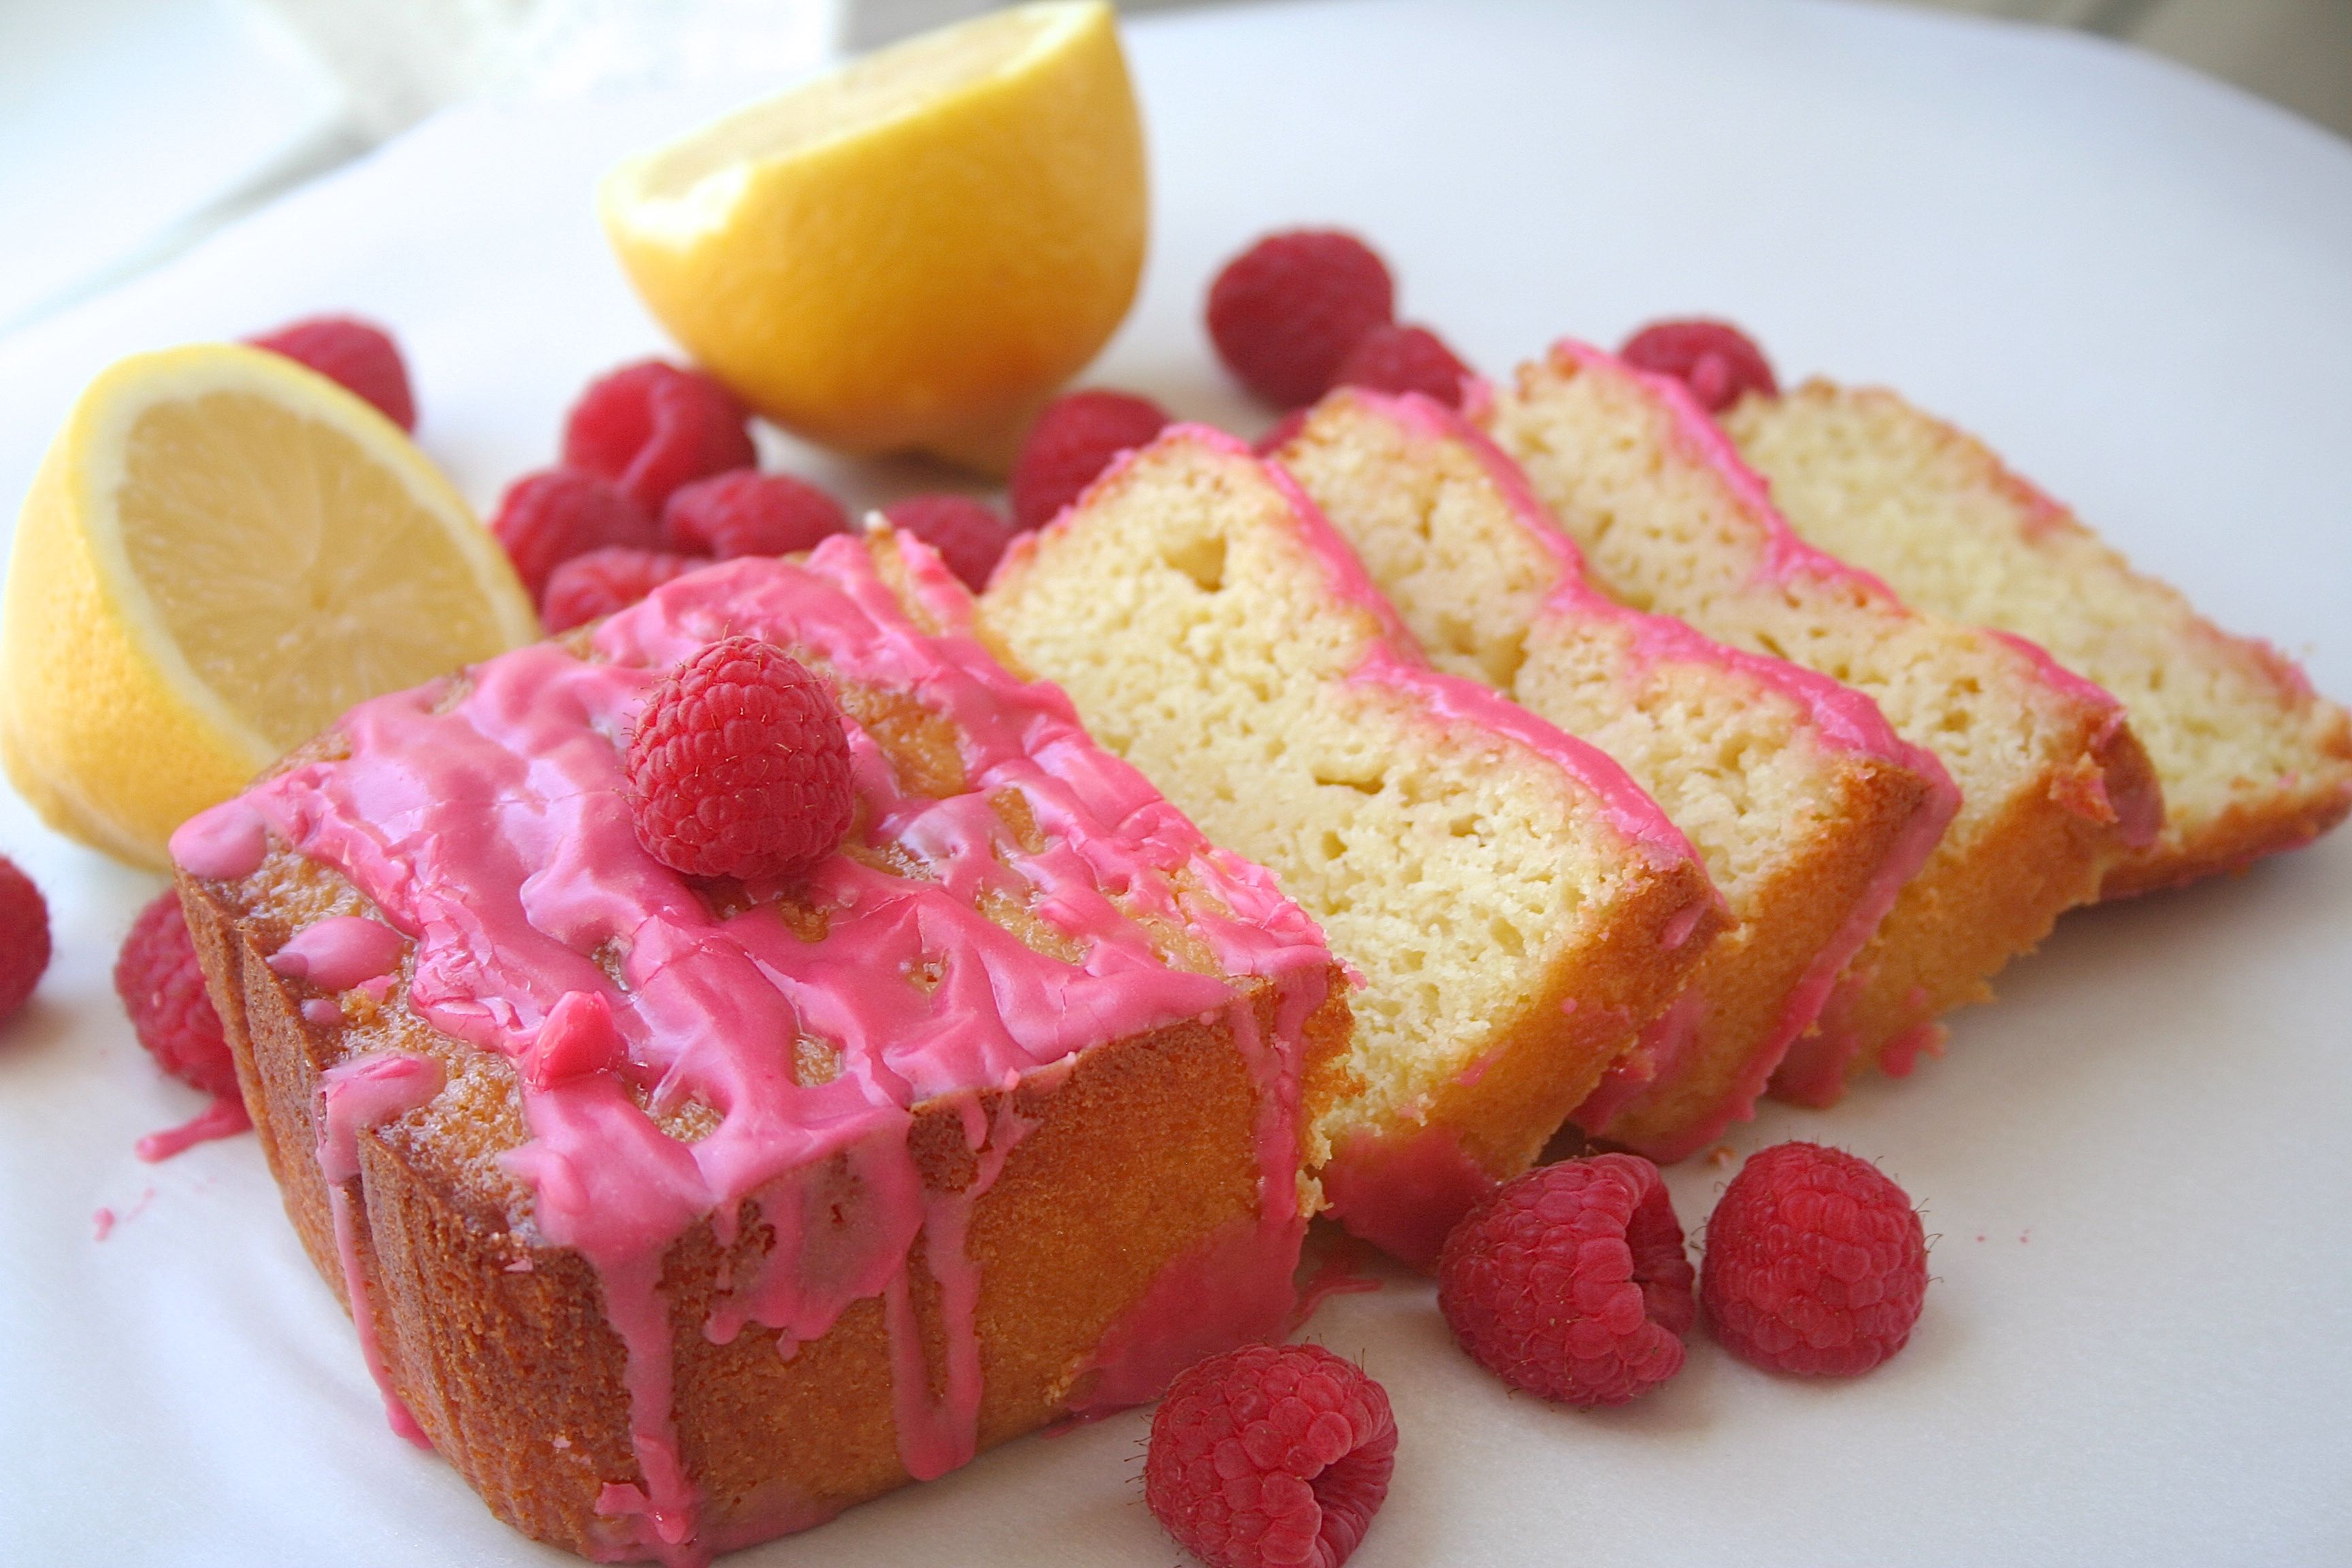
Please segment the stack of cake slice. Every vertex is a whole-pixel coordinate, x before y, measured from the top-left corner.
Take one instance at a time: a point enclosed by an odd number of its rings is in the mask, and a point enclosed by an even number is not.
[[[2021,640],[1916,612],[1876,579],[1803,542],[1773,509],[1764,486],[1676,381],[1646,374],[1586,345],[1563,342],[1482,401],[1479,417],[1498,446],[1519,462],[1555,522],[1581,547],[1593,581],[1621,604],[1679,617],[1716,640],[1810,668],[1868,694],[1902,738],[1936,752],[1962,793],[1961,806],[1927,865],[1909,883],[1822,1013],[1820,1031],[1793,1048],[1774,1079],[1777,1091],[1812,1103],[1835,1100],[1848,1073],[1874,1061],[1898,1075],[1941,1038],[1940,1015],[1990,994],[1986,981],[2011,958],[2038,943],[2063,910],[2095,897],[2105,872],[2156,833],[2163,809],[2154,772],[2116,700]]]
[[[1619,761],[1695,842],[1739,923],[1717,942],[1682,995],[1572,1118],[1585,1132],[1666,1161],[1695,1152],[1750,1108],[1790,1045],[1813,1025],[1834,981],[1933,849],[1958,805],[1958,795],[1934,755],[1897,739],[1868,698],[1810,670],[1710,642],[1679,621],[1625,609],[1587,584],[1579,553],[1542,511],[1515,465],[1458,416],[1428,399],[1345,389],[1328,396],[1276,456],[1349,542],[1438,668],[1486,683]]]
[[[1091,743],[1059,692],[1014,679],[968,637],[938,633],[962,590],[927,547],[883,532],[828,540],[803,564],[744,558],[677,580],[594,627],[358,707],[246,795],[192,820],[172,840],[184,904],[268,1162],[312,1260],[347,1302],[395,1423],[446,1455],[504,1521],[591,1558],[688,1563],[791,1530],[1067,1414],[1143,1401],[1199,1356],[1286,1330],[1311,1185],[1302,1157],[1349,1037],[1344,977],[1312,925],[1260,869],[1212,847],[1137,773]],[[621,752],[648,691],[684,658],[735,634],[769,639],[822,675],[846,713],[856,805],[849,838],[803,879],[771,886],[683,877],[646,853],[633,829]]]
[[[1015,544],[980,603],[981,631],[1007,660],[1062,684],[1096,738],[1144,773],[1216,841],[1270,867],[1360,976],[1348,1088],[1317,1122],[1326,1196],[1342,1223],[1411,1261],[1429,1262],[1454,1218],[1493,1182],[1517,1174],[1684,986],[1723,923],[1722,909],[1690,844],[1617,764],[1479,684],[1433,670],[1340,539],[1289,479],[1220,433],[1179,426],[1117,466],[1047,529]]]
[[[2102,893],[2115,897],[2185,882],[2308,842],[2352,811],[2352,716],[2316,696],[2300,670],[2267,645],[2221,631],[2168,585],[2136,572],[2062,505],[2011,471],[1980,442],[1882,389],[1847,389],[1816,379],[1781,398],[1748,396],[1724,418],[1745,458],[1769,480],[1777,506],[1803,538],[1874,574],[1918,608],[2025,637],[2122,700],[2161,780],[2166,815],[2161,833],[2107,870]]]

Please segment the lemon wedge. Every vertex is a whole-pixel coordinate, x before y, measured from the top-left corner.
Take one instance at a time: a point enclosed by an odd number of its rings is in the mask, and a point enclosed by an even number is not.
[[[696,359],[761,414],[809,438],[854,454],[919,448],[1001,471],[1026,424],[1051,392],[1093,358],[1132,303],[1146,247],[1148,198],[1140,124],[1109,4],[1023,5],[903,42],[619,163],[601,182],[598,207],[610,241],[649,310]]]
[[[58,830],[126,860],[163,868],[168,834],[189,816],[239,791],[257,771],[363,699],[408,686],[540,636],[533,610],[499,547],[442,475],[387,418],[332,382],[276,354],[236,344],[203,344],[130,357],[108,368],[86,389],[46,455],[18,520],[0,613],[0,758],[19,792]]]

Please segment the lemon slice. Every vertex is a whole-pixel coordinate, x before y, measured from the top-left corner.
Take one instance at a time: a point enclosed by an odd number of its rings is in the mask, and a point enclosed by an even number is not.
[[[1108,4],[1020,5],[908,40],[621,163],[602,182],[598,204],[609,238],[647,307],[684,347],[761,413],[811,439],[859,454],[918,447],[1000,469],[1034,409],[1099,350],[1132,303],[1146,246],[1148,198],[1140,124]]]
[[[258,770],[362,699],[416,683],[539,636],[538,620],[502,552],[446,479],[389,420],[337,384],[280,356],[240,345],[204,344],[130,357],[107,369],[87,388],[47,452],[19,516],[0,616],[0,755],[19,792],[58,830],[127,860],[163,867],[168,834],[187,816],[239,791]]]

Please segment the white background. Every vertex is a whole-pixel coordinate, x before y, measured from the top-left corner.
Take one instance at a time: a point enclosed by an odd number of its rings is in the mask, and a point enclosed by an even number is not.
[[[1970,426],[2230,626],[2270,635],[2340,697],[2352,693],[2352,148],[2231,91],[2093,42],[1910,15],[1751,0],[1641,5],[1330,5],[1211,9],[1133,23],[1129,34],[1151,132],[1159,226],[1144,300],[1091,380],[1150,390],[1186,415],[1252,427],[1264,421],[1215,372],[1195,319],[1216,262],[1267,227],[1332,221],[1360,228],[1392,258],[1405,308],[1495,373],[1565,331],[1609,343],[1655,314],[1717,311],[1756,331],[1784,372],[1885,380]],[[1685,1374],[1640,1407],[1586,1416],[1510,1397],[1451,1349],[1419,1285],[1337,1300],[1309,1328],[1387,1384],[1403,1434],[1392,1495],[1356,1562],[1369,1568],[1480,1563],[2316,1563],[2352,1560],[2352,836],[2227,881],[2069,917],[2043,952],[2004,975],[2000,1004],[1958,1016],[1950,1058],[1823,1115],[1770,1110],[1734,1144],[1817,1136],[1879,1158],[1927,1209],[1936,1278],[1915,1343],[1886,1369],[1849,1385],[1808,1385],[1752,1373],[1698,1337]],[[56,839],[0,793],[0,845],[49,889],[60,952],[31,1008],[0,1037],[0,1563],[406,1564],[562,1562],[493,1522],[452,1472],[385,1432],[345,1321],[303,1260],[249,1139],[143,1168],[129,1145],[197,1103],[147,1068],[112,1003],[106,973],[131,911],[159,885]],[[668,100],[455,113],[226,232],[164,270],[0,342],[0,496],[17,495],[79,385],[115,354],[344,307],[384,319],[410,350],[428,448],[478,503],[551,454],[563,405],[591,373],[659,346],[593,232],[586,192],[610,157],[727,101],[719,89]],[[1137,1416],[1027,1442],[741,1562],[1168,1564],[1179,1556],[1139,1505]],[[937,480],[917,470],[849,470],[775,441],[772,453],[865,498]],[[1727,1173],[1696,1162],[1672,1173],[1685,1222],[1699,1224]],[[100,1244],[91,1216],[102,1204],[129,1216]]]

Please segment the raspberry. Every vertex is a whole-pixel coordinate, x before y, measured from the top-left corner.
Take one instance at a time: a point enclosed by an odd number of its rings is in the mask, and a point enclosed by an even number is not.
[[[0,856],[0,1024],[12,1016],[28,1000],[51,957],[51,939],[46,900],[34,882],[8,858]]]
[[[1212,285],[1206,311],[1209,332],[1223,362],[1253,393],[1282,408],[1310,404],[1328,389],[1341,363],[1367,331],[1393,320],[1393,281],[1381,257],[1355,237],[1339,232],[1299,230],[1268,236],[1226,265]]]
[[[592,383],[568,416],[563,441],[563,463],[612,479],[650,515],[658,516],[672,492],[694,479],[756,465],[756,456],[743,408],[725,387],[710,376],[653,360],[623,367]]]
[[[1843,1152],[1793,1141],[1753,1154],[1719,1199],[1706,1229],[1701,1295],[1717,1338],[1735,1355],[1766,1369],[1808,1375],[1850,1375],[1868,1371],[1903,1348],[1918,1317],[1927,1284],[1925,1237],[1920,1220],[1904,1190],[1873,1165]]]
[[[550,634],[566,631],[638,602],[657,587],[688,572],[710,563],[709,559],[616,546],[593,551],[561,563],[549,576],[541,604],[541,619]]]
[[[199,1089],[216,1096],[234,1097],[239,1092],[233,1060],[220,1020],[210,999],[177,893],[166,890],[140,911],[121,946],[112,978],[139,1041],[163,1071]]]
[[[673,492],[662,512],[662,529],[668,550],[723,559],[747,555],[779,556],[812,549],[824,538],[849,529],[850,518],[840,503],[822,489],[791,476],[744,468],[692,482]]]
[[[803,874],[833,851],[848,829],[854,803],[848,747],[841,714],[825,685],[782,650],[754,637],[736,637],[704,646],[656,686],[639,718],[625,756],[634,822],[640,843],[658,860],[685,875],[764,879]]]
[[[1542,1166],[1499,1189],[1460,1222],[1448,1237],[1438,1263],[1439,1307],[1459,1343],[1476,1361],[1507,1383],[1557,1402],[1581,1406],[1622,1405],[1650,1391],[1679,1370],[1696,1310],[1682,1231],[1655,1165],[1637,1155],[1608,1153]]]
[[[1062,397],[1048,405],[1025,439],[1008,481],[1011,509],[1016,527],[1030,530],[1045,524],[1079,496],[1120,452],[1145,445],[1171,421],[1167,412],[1150,399],[1109,390],[1087,390]]]
[[[573,557],[610,546],[651,550],[660,543],[658,529],[642,508],[607,480],[579,468],[559,468],[529,475],[508,487],[489,528],[505,549],[528,594],[540,598],[554,568]]]
[[[1151,1511],[1181,1546],[1211,1568],[1338,1567],[1356,1550],[1388,1490],[1397,1444],[1397,1429],[1385,1391],[1355,1364],[1318,1346],[1257,1344],[1203,1360],[1177,1377],[1153,1418],[1145,1468],[1146,1498]]]
[[[1619,356],[1637,368],[1684,381],[1696,401],[1711,415],[1728,409],[1750,390],[1777,397],[1779,390],[1770,365],[1754,342],[1727,322],[1696,320],[1659,321],[1642,329],[1626,341]]]
[[[994,567],[1016,531],[986,504],[962,495],[941,493],[915,496],[894,503],[883,510],[891,526],[923,540],[940,553],[950,571],[976,593],[983,590]]]
[[[1360,338],[1336,372],[1333,384],[1358,386],[1390,394],[1417,392],[1454,409],[1461,405],[1464,379],[1473,374],[1439,337],[1423,327],[1383,325],[1373,328]]]
[[[295,361],[341,384],[378,409],[404,430],[414,433],[416,415],[408,374],[397,344],[388,333],[373,324],[350,317],[324,316],[299,321],[247,340],[249,343]]]

